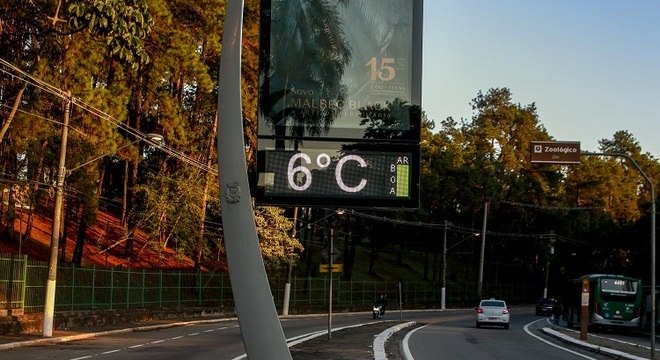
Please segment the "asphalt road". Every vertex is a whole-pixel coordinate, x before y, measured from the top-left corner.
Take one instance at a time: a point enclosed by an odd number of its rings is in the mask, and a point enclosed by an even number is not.
[[[530,359],[555,360],[578,359],[612,359],[609,357],[565,344],[543,334],[541,328],[549,326],[546,318],[536,316],[528,309],[514,309],[512,315],[510,329],[506,330],[501,327],[487,326],[476,328],[475,323],[475,315],[471,312],[457,312],[453,316],[437,318],[426,325],[412,331],[408,336],[406,341],[410,356],[407,360],[481,359],[524,360]]]
[[[473,310],[415,311],[400,313],[391,311],[386,314],[385,321],[372,321],[370,313],[334,314],[332,324],[334,330],[351,327],[334,333],[330,340],[324,332],[328,327],[327,315],[288,317],[282,320],[285,337],[290,341],[299,339],[291,348],[293,360],[351,360],[374,359],[375,335],[403,323],[414,322],[418,324],[413,330],[400,331],[390,338],[385,345],[388,360],[469,359],[606,359],[607,357],[559,341],[545,334],[542,329],[552,326],[546,318],[535,316],[531,309],[513,309],[510,330],[493,327],[475,328],[475,316]],[[70,342],[60,342],[2,350],[0,355],[4,359],[61,359],[68,360],[101,359],[193,360],[202,359],[238,360],[244,358],[245,352],[238,323],[235,319],[219,319],[191,323],[185,326],[178,326],[148,331],[118,332]],[[409,354],[399,352],[399,342],[406,344]],[[299,340],[312,334],[317,334],[315,338]],[[630,341],[646,340],[623,336]]]

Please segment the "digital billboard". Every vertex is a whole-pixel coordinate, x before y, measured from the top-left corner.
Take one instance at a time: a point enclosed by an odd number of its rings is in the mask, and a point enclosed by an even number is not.
[[[257,175],[257,202],[275,204],[282,202],[304,205],[382,206],[393,207],[418,207],[419,145],[421,114],[421,0],[288,1],[284,0],[263,0],[262,5],[262,26],[258,129],[259,151]],[[393,196],[385,190],[392,160],[400,157],[408,159],[408,164],[395,164],[400,169],[410,169],[404,182],[404,170],[399,173],[398,183],[408,187],[397,192],[407,196]],[[358,191],[345,191],[358,185],[341,186],[343,177],[352,182],[349,174],[338,178],[330,174],[338,165],[342,174],[354,168],[356,176],[368,183]],[[288,181],[291,167],[301,169],[292,181]],[[296,181],[309,185],[303,191]],[[393,145],[398,150],[390,151]],[[324,179],[314,181],[307,178]]]

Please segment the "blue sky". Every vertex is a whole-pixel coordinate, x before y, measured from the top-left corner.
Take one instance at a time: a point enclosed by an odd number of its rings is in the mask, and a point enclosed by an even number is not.
[[[617,130],[627,130],[638,140],[643,150],[660,159],[660,1],[653,0],[424,0],[423,92],[422,105],[429,118],[438,123],[449,116],[457,119],[472,117],[473,113],[469,104],[479,90],[486,92],[489,88],[508,87],[513,95],[513,102],[525,105],[533,102],[537,106],[540,122],[555,140],[580,141],[582,150],[596,151],[600,139],[611,138]]]

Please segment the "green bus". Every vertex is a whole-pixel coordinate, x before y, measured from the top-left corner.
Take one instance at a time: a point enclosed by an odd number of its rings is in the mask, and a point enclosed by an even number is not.
[[[620,275],[604,274],[590,274],[572,280],[568,287],[569,291],[563,295],[563,316],[569,327],[581,323],[582,291],[582,281],[586,278],[589,282],[589,296],[588,303],[589,315],[588,326],[615,327],[639,327],[643,304],[643,291],[640,279]]]

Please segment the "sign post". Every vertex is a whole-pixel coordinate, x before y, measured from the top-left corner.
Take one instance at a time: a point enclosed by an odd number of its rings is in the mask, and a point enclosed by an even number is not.
[[[590,288],[589,279],[585,276],[582,280],[581,306],[580,329],[580,340],[586,341],[587,339],[589,320],[589,286]]]

